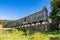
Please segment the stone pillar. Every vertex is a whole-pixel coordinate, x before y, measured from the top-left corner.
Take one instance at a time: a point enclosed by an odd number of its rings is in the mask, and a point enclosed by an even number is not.
[[[17,27],[20,29],[20,26]]]
[[[45,29],[46,27],[45,31],[48,31],[48,24],[49,24],[46,20],[45,22]]]
[[[42,22],[43,26],[42,27],[44,31],[48,31],[48,24],[50,24],[46,21],[44,21]]]
[[[22,29],[24,26],[25,25],[21,25]]]
[[[31,30],[31,24],[29,24],[31,23],[27,24],[27,30]]]
[[[41,27],[42,31],[44,31],[44,27],[42,23],[44,22],[41,23],[42,26]]]
[[[43,31],[42,26],[42,22],[40,22],[40,27],[39,27],[41,31]]]

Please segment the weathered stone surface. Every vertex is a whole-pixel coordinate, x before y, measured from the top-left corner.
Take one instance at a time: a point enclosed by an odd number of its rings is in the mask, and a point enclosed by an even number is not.
[[[24,30],[26,29],[27,30],[27,29],[36,29],[36,30],[39,30],[40,29],[42,32],[46,28],[47,31],[47,25],[49,25],[45,23],[46,25],[44,28],[42,24],[45,21],[45,22],[48,22],[48,13],[47,13],[47,9],[44,7],[42,11],[40,11],[28,16],[26,16],[26,17],[16,20],[16,22],[13,22],[6,25],[5,25],[5,27],[11,28],[10,27],[21,26],[20,29],[24,29]],[[32,24],[33,22],[34,24],[38,22],[40,22],[41,23],[41,25],[37,26],[35,25],[35,26],[33,25],[33,26],[26,27],[24,26],[22,27],[21,25],[27,25],[27,24]],[[34,27],[33,27],[34,26]]]

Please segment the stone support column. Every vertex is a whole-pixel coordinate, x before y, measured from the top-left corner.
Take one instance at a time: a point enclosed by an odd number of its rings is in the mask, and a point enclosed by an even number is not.
[[[39,30],[43,31],[42,26],[42,22],[40,22],[40,25]]]
[[[46,20],[45,22],[45,31],[48,31],[48,26],[49,24]]]

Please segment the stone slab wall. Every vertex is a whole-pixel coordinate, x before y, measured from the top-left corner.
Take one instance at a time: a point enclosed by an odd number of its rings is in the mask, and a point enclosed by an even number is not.
[[[48,26],[45,24],[42,25],[32,26],[27,27],[29,26],[25,27],[19,27],[20,30],[26,30],[24,31],[29,30],[40,31],[48,31]]]

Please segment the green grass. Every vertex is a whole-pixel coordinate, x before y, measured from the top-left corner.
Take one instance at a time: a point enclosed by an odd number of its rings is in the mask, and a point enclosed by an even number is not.
[[[33,32],[34,31],[28,32],[30,31],[25,32],[21,31],[17,31],[17,29],[5,28],[4,29],[0,29],[1,30],[7,31],[7,32],[1,32],[0,35],[0,40],[60,40],[60,33],[56,31],[50,32],[35,32],[37,31]],[[10,30],[8,31],[6,30]],[[10,32],[11,30],[11,34]]]

